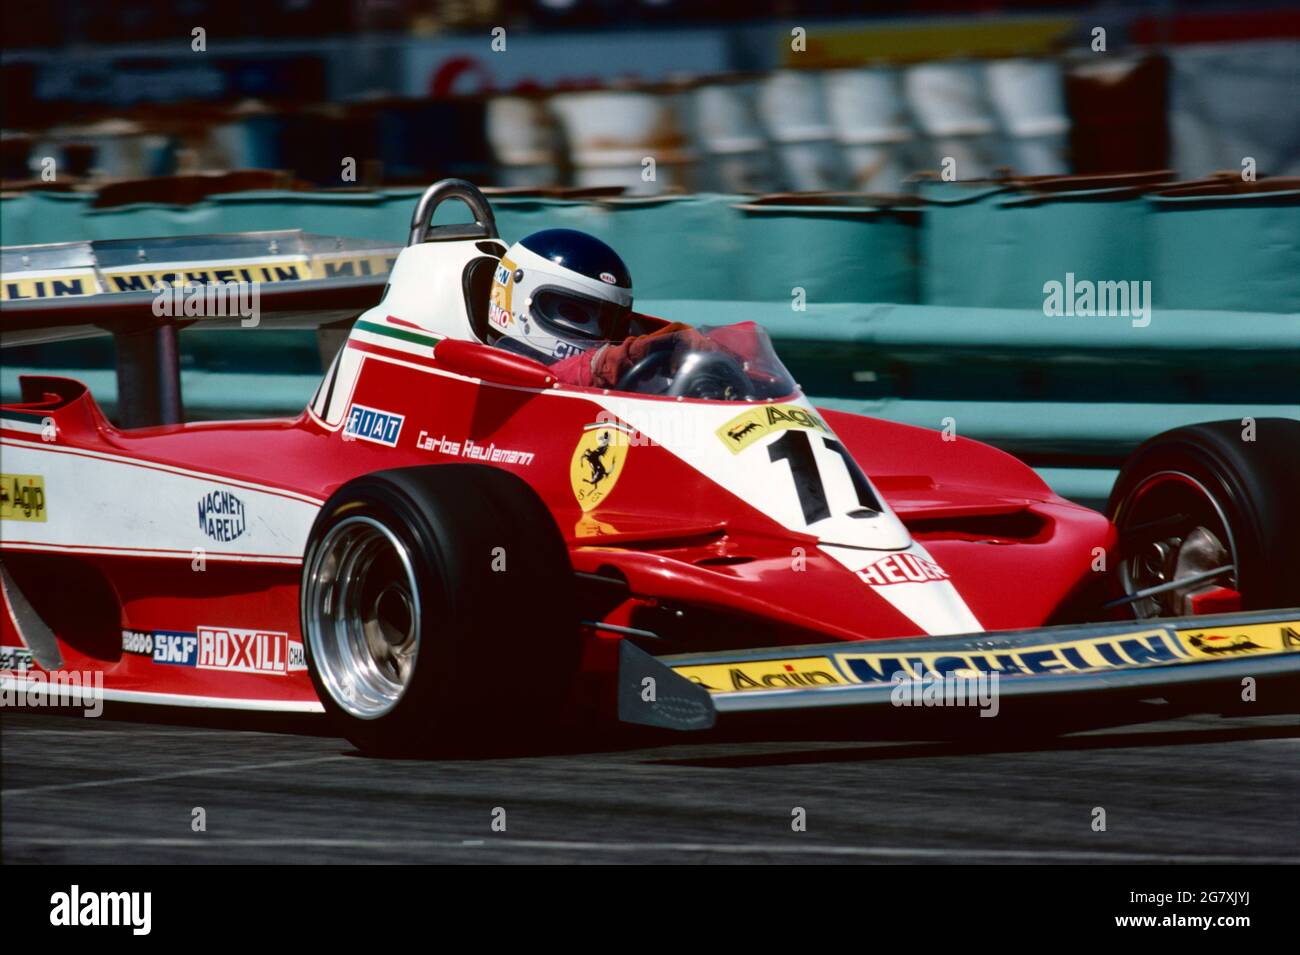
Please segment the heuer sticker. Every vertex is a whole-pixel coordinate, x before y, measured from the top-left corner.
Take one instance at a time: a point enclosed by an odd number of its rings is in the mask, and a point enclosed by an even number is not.
[[[917,555],[903,552],[885,556],[857,572],[861,579],[874,587],[879,587],[907,583],[924,583],[947,580],[950,576],[933,560]]]
[[[44,478],[40,475],[1,474],[0,478],[0,520],[45,522],[47,518]]]

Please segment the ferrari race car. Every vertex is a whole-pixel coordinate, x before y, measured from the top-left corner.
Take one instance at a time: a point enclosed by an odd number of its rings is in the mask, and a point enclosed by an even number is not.
[[[1099,714],[1124,702],[1228,713],[1248,700],[1294,712],[1300,661],[1300,421],[1260,418],[1245,441],[1241,421],[1192,425],[1149,439],[1124,465],[1105,515],[1060,498],[1026,465],[997,449],[950,434],[817,408],[801,393],[757,324],[699,329],[709,348],[652,350],[608,390],[563,384],[546,364],[488,345],[488,289],[504,250],[488,201],[470,184],[449,179],[425,192],[402,250],[249,235],[169,242],[165,250],[51,247],[6,250],[6,345],[107,331],[118,339],[119,427],[113,426],[82,382],[55,376],[24,376],[20,402],[2,406],[0,688],[10,695],[71,673],[95,673],[103,700],[180,706],[323,712],[365,752],[398,753],[461,746],[546,726],[615,721],[699,730],[756,715],[785,720],[816,716],[866,728],[924,681],[989,680],[1006,701],[1050,702]],[[160,293],[247,279],[259,282],[263,324],[338,329],[345,337],[308,408],[293,419],[181,423],[176,331],[187,324],[240,322],[159,307]],[[474,224],[433,225],[434,210],[449,197],[469,206]],[[635,314],[633,333],[661,328],[663,319]]]

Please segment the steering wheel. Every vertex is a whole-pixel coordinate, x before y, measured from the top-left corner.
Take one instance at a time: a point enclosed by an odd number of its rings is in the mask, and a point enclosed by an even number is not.
[[[673,348],[655,350],[640,360],[619,378],[615,388],[622,391],[635,391],[637,383],[657,373],[671,380],[665,395],[672,397],[685,397],[720,400],[745,398],[751,389],[751,383],[737,360],[722,351],[698,351],[687,354],[674,370],[670,367],[675,356]]]
[[[621,375],[615,385],[615,389],[621,391],[637,391],[636,384],[641,380],[650,378],[654,374],[661,374],[665,377],[670,377],[667,368],[672,359],[673,349],[669,348],[660,348],[651,351]]]

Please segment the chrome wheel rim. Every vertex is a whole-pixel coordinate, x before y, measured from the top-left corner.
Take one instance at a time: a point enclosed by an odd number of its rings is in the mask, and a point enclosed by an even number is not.
[[[334,702],[350,715],[362,719],[375,719],[389,712],[398,704],[410,683],[418,655],[422,619],[419,592],[408,547],[387,527],[370,517],[348,516],[330,528],[309,556],[304,575],[304,616],[307,642],[316,673]]]
[[[1206,587],[1223,586],[1239,590],[1237,553],[1231,527],[1218,501],[1199,480],[1181,471],[1161,471],[1148,476],[1127,494],[1114,517],[1126,545],[1117,573],[1126,596],[1181,580],[1193,580],[1223,566],[1231,569],[1210,581],[1201,581],[1131,601],[1131,606],[1138,619],[1191,614],[1189,598]]]

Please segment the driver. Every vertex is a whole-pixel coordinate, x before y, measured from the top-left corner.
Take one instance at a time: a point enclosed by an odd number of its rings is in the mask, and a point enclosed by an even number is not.
[[[538,231],[515,243],[500,260],[495,272],[489,301],[489,325],[499,347],[548,364],[558,380],[568,384],[614,389],[623,374],[654,350],[671,347],[674,351],[711,350],[717,346],[687,324],[670,323],[648,334],[629,336],[633,323],[631,278],[623,261],[609,245],[585,233],[567,228]]]

